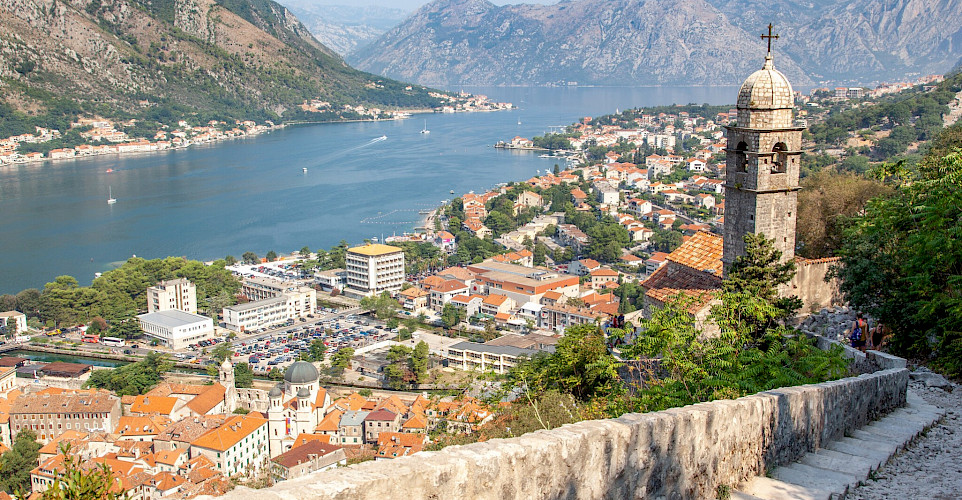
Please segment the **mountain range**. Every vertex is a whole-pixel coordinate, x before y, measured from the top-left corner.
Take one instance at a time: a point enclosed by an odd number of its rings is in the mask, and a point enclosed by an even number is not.
[[[345,55],[375,40],[384,33],[401,23],[409,15],[410,11],[381,6],[361,5],[321,5],[309,0],[282,0],[283,5],[289,8],[319,41],[339,54]]]
[[[426,107],[437,104],[426,89],[355,70],[329,48],[318,42],[288,9],[271,0],[0,0],[0,101],[18,111],[36,115],[56,108],[65,114],[83,111],[116,116],[125,112],[136,117],[150,107],[158,116],[176,110],[210,114],[214,118],[254,118],[275,119],[297,109],[308,98],[328,101],[336,108],[343,105]]]
[[[359,69],[427,85],[539,85],[573,81],[593,85],[715,85],[739,84],[747,74],[759,67],[766,50],[761,35],[771,21],[780,37],[774,42],[776,65],[797,85],[890,80],[913,74],[941,73],[949,70],[962,54],[962,0],[626,0],[565,0],[553,5],[520,4],[499,6],[485,0],[434,0],[375,41],[346,56]]]

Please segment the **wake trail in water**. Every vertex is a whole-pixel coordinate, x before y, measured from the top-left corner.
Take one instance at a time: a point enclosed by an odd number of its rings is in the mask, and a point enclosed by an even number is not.
[[[381,136],[370,140],[362,144],[355,146],[327,155],[314,165],[318,166],[348,154],[368,147],[383,141],[387,140],[387,136]]]

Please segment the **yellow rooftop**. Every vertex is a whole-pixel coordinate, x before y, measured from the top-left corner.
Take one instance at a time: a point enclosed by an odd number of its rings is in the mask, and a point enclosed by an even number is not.
[[[399,252],[403,252],[403,248],[381,244],[368,244],[366,245],[360,246],[348,249],[348,252],[370,256],[376,256]]]

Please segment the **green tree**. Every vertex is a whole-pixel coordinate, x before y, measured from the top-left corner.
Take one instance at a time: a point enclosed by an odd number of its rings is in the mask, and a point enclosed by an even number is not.
[[[893,329],[891,345],[896,352],[918,358],[935,357],[935,364],[955,377],[962,373],[962,271],[962,203],[962,150],[958,149],[944,156],[926,158],[919,167],[918,178],[897,186],[892,194],[870,200],[862,214],[856,216],[849,222],[840,252],[842,259],[834,274],[841,279],[841,289],[847,300],[855,307],[870,314]]]
[[[464,312],[458,308],[449,303],[443,306],[441,316],[442,323],[449,328],[453,327],[464,320]]]
[[[284,378],[284,374],[285,373],[281,372],[276,366],[271,368],[268,374],[268,378],[271,380],[281,380]]]
[[[37,466],[41,446],[36,440],[36,435],[31,429],[24,429],[19,431],[14,439],[13,445],[10,450],[3,454],[0,458],[0,487],[7,493],[29,492],[31,488],[30,483],[30,471]]]
[[[277,253],[273,250],[271,250],[266,254],[266,258],[268,262],[272,262],[276,261],[278,257]]]
[[[232,266],[236,264],[237,262],[237,258],[232,255],[227,255],[224,259],[226,265],[228,266]]]
[[[232,356],[233,352],[231,344],[227,342],[223,342],[217,344],[210,352],[210,357],[219,365],[226,359],[230,358]]]
[[[121,396],[126,395],[139,395],[147,392],[160,382],[163,373],[169,371],[172,365],[165,356],[156,352],[152,352],[140,361],[112,369],[94,370],[83,386],[110,390]]]
[[[427,372],[428,362],[429,348],[426,342],[420,341],[415,347],[411,355],[410,362],[410,368],[414,375],[416,381],[419,383],[423,380]]]
[[[254,374],[250,365],[245,362],[234,364],[234,371],[235,387],[240,388],[249,388],[253,386],[253,378]]]
[[[252,265],[258,263],[259,259],[256,253],[250,251],[246,251],[242,256],[242,260],[244,264]]]
[[[774,326],[773,322],[781,320],[793,315],[801,306],[801,302],[796,296],[779,297],[778,287],[790,282],[795,273],[795,264],[793,260],[781,262],[782,253],[774,248],[773,242],[762,235],[749,233],[744,236],[745,254],[736,258],[729,268],[723,284],[723,289],[729,301],[741,300],[744,307],[729,307],[730,312],[740,318],[749,331],[740,332],[749,338],[757,340],[769,329]],[[775,309],[774,315],[756,314],[754,321],[747,321],[752,312],[763,310],[750,307],[750,302],[759,301],[772,305]]]
[[[354,355],[354,349],[349,347],[340,349],[331,356],[331,366],[338,375],[351,366],[350,363]]]
[[[376,317],[383,320],[386,320],[395,316],[399,307],[398,302],[390,296],[389,292],[385,291],[378,296],[364,297],[361,301],[361,307],[367,309],[374,311]]]
[[[314,339],[311,343],[307,354],[308,356],[308,361],[315,362],[320,362],[324,360],[327,347],[321,339]]]

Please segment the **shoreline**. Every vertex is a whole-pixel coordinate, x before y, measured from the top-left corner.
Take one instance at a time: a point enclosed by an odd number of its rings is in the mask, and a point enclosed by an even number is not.
[[[264,125],[256,126],[262,128],[236,135],[227,135],[208,140],[196,142],[188,141],[182,145],[156,146],[157,142],[150,143],[149,149],[124,151],[118,150],[104,150],[54,158],[47,156],[36,158],[21,155],[16,160],[0,161],[0,169],[15,166],[40,164],[65,160],[88,159],[88,158],[169,152],[201,145],[215,145],[219,143],[239,139],[249,139],[291,126],[306,126],[330,124],[373,122],[384,122],[404,120],[416,115],[425,114],[443,114],[441,110],[427,109],[408,109],[393,111],[400,115],[408,115],[382,119],[356,119],[332,121],[293,121],[270,126]],[[98,148],[116,148],[136,141],[114,143],[109,145],[94,145],[86,143],[68,148],[74,150],[80,146],[86,146]],[[456,110],[446,114],[463,113],[505,111],[514,108],[498,109]]]

